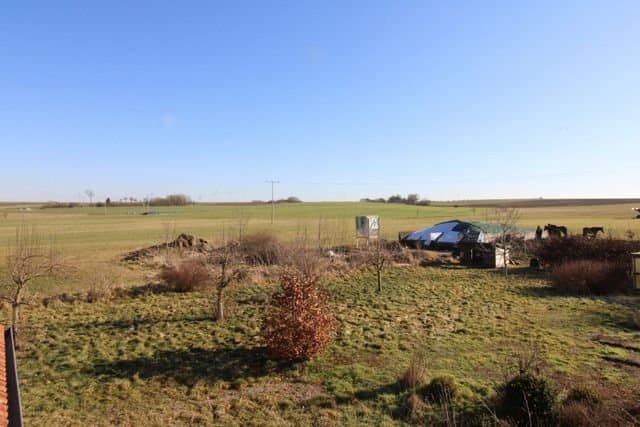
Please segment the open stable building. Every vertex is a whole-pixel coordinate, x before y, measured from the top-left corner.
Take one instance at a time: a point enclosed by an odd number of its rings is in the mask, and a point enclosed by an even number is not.
[[[470,221],[452,220],[444,222],[407,234],[402,238],[402,242],[418,248],[447,249],[453,250],[459,247],[460,242],[473,243],[490,243],[496,240],[502,232],[501,224]],[[528,240],[535,239],[535,232],[530,230],[518,227],[511,227],[512,231],[508,235]]]
[[[461,263],[467,265],[476,265],[494,267],[501,267],[510,262],[510,248],[495,244],[496,240],[502,235],[503,228],[500,224],[471,221],[452,220],[444,222],[410,233],[403,233],[399,236],[402,244],[421,249],[449,250],[460,255]],[[526,240],[535,240],[535,231],[517,227],[510,227],[509,238],[516,238]]]

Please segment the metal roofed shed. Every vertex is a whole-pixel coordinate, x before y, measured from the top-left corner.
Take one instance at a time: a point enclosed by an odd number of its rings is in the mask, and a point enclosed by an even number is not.
[[[452,250],[457,249],[461,241],[472,243],[491,243],[498,237],[501,231],[501,224],[470,221],[452,220],[433,225],[433,226],[418,230],[405,236],[402,242],[410,246],[421,248],[446,249]],[[522,228],[516,228],[514,233],[509,233],[528,240],[535,239],[535,232]]]

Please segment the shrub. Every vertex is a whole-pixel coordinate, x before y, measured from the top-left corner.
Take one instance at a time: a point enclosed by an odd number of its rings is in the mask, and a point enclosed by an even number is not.
[[[407,369],[399,379],[398,382],[400,386],[403,390],[414,390],[422,385],[426,383],[426,363],[424,355],[421,353],[415,353],[412,357]]]
[[[274,265],[280,263],[283,253],[283,248],[275,236],[267,232],[258,232],[245,237],[240,244],[240,250],[247,262],[253,264]]]
[[[90,277],[88,278],[90,285],[86,298],[88,302],[96,302],[102,299],[107,299],[113,296],[118,289],[117,282],[119,278],[117,272],[111,269],[94,269],[89,273]]]
[[[588,405],[581,402],[571,402],[564,405],[559,409],[557,417],[557,425],[563,427],[579,427],[591,425],[599,425],[593,421],[594,416],[592,408]]]
[[[163,267],[160,273],[160,277],[168,286],[172,290],[178,292],[186,292],[205,289],[209,284],[210,280],[209,273],[205,265],[195,260],[188,260],[175,265],[167,266]]]
[[[640,425],[640,420],[637,416],[637,409],[635,401],[613,399],[605,405],[602,401],[599,394],[583,386],[570,391],[562,406],[557,410],[556,424],[563,427],[594,426],[629,425]],[[606,393],[607,389],[602,391]]]
[[[570,261],[585,260],[619,262],[625,265],[629,271],[631,268],[631,257],[630,253],[640,251],[640,241],[635,240],[609,239],[586,239],[582,237],[575,236],[573,237],[558,239],[546,239],[536,245],[535,254],[546,267],[554,267]]]
[[[420,421],[424,418],[425,412],[427,408],[426,404],[414,391],[409,394],[401,396],[397,410],[394,415],[414,425],[421,425]]]
[[[599,394],[593,390],[585,386],[577,386],[572,388],[565,399],[565,403],[578,402],[591,406],[597,406],[602,404],[602,400]]]
[[[584,294],[588,293],[601,294],[609,294],[623,291],[627,288],[628,278],[626,266],[618,262],[586,260],[579,260],[577,261],[569,261],[554,268],[551,273],[551,280],[554,287],[560,291],[570,293],[579,293]]]
[[[282,290],[273,296],[271,302],[271,309],[263,322],[262,335],[270,355],[273,359],[293,361],[309,359],[323,351],[333,339],[336,330],[334,318],[327,309],[327,295],[318,287],[316,276],[309,276],[295,270],[287,270],[281,276],[281,282]]]
[[[453,377],[449,376],[442,376],[434,378],[426,385],[418,390],[418,393],[430,401],[440,403],[448,401],[455,398],[458,393],[458,387]]]
[[[514,377],[501,387],[498,411],[501,416],[519,425],[543,425],[551,420],[555,404],[556,393],[546,379],[531,372],[523,372]]]
[[[310,248],[298,246],[289,248],[280,252],[281,258],[280,262],[285,265],[298,271],[307,276],[317,276],[328,269],[329,265],[329,258],[325,256],[316,248]]]

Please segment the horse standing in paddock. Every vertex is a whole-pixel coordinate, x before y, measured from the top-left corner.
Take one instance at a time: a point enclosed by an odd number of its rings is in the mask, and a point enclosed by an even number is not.
[[[604,233],[604,231],[603,227],[584,227],[583,230],[583,237],[586,238],[590,239],[594,239],[596,238],[598,233],[600,232]]]
[[[542,235],[543,231],[541,227],[538,225],[535,232],[535,239],[538,241],[542,240]]]
[[[568,236],[568,232],[566,227],[564,226],[557,226],[552,224],[548,224],[544,226],[544,231],[547,231],[549,237],[552,238],[561,238],[566,237]]]

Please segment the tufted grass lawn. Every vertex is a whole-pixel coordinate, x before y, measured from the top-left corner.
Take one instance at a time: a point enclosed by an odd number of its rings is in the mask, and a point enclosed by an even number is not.
[[[425,351],[429,376],[452,375],[462,388],[457,403],[461,411],[483,411],[482,403],[488,401],[517,353],[538,352],[546,361],[545,372],[563,390],[576,383],[606,387],[628,397],[631,389],[638,390],[640,369],[614,360],[639,360],[640,352],[615,346],[615,342],[640,343],[640,333],[627,322],[632,308],[640,306],[640,296],[596,298],[556,296],[542,276],[520,269],[507,279],[497,271],[448,267],[397,267],[387,273],[382,294],[377,293],[372,275],[359,273],[324,281],[340,326],[335,342],[319,358],[292,366],[283,366],[266,360],[259,338],[260,319],[275,285],[243,285],[230,290],[233,316],[220,324],[212,319],[213,297],[205,293],[158,293],[139,291],[115,299],[93,302],[57,302],[25,308],[18,363],[26,425],[343,425],[403,425],[397,414],[403,395],[395,383],[416,350]]]

